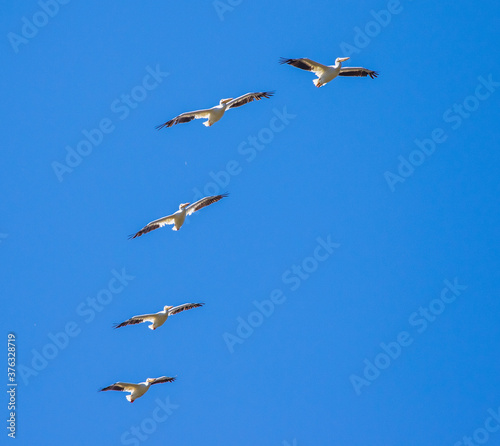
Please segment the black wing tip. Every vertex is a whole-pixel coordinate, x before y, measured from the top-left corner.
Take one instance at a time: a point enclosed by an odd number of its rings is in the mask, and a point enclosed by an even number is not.
[[[379,72],[373,71],[370,73],[369,74],[370,78],[377,78],[379,74]]]
[[[158,384],[172,382],[176,380],[176,377],[172,377],[164,376],[164,377],[156,378],[155,382],[151,383],[154,384]],[[163,378],[163,380],[161,379]]]
[[[309,63],[304,61],[303,58],[290,59],[280,58],[279,64],[287,64],[294,67],[307,71],[312,71],[312,67]]]
[[[175,119],[173,119],[157,126],[156,127],[157,130],[160,130],[166,127],[167,128],[171,127],[179,122]]]
[[[215,198],[220,199],[225,198],[229,196],[229,193],[228,192],[224,192],[224,193],[216,195],[204,197],[207,198]]]
[[[175,123],[174,121],[176,120],[171,120],[156,126],[155,128],[158,130],[160,130],[166,127],[170,127]]]
[[[129,240],[134,239],[141,236],[150,231],[144,231],[145,228],[144,228],[139,231],[133,234],[130,234],[128,237]]]

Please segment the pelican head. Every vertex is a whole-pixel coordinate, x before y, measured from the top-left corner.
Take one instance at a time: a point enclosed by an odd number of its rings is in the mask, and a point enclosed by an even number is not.
[[[183,210],[184,209],[191,204],[189,203],[181,203],[179,206],[179,210]]]
[[[146,381],[146,383],[151,383],[156,379],[152,378],[147,378]]]
[[[222,105],[226,104],[234,99],[232,98],[228,98],[226,99],[221,99],[220,101],[220,105]]]
[[[168,312],[168,310],[173,308],[173,306],[164,306],[164,311],[167,312]]]
[[[337,58],[335,62],[337,63],[341,63],[346,61],[350,59],[350,57],[345,57],[341,58]]]

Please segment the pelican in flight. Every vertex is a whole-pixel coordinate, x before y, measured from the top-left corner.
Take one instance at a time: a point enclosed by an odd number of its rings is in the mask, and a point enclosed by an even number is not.
[[[158,378],[149,378],[144,382],[136,384],[130,383],[121,382],[117,382],[107,387],[100,389],[100,391],[119,391],[128,392],[131,394],[126,396],[127,400],[132,403],[138,398],[144,395],[148,391],[150,386],[154,384],[164,383],[168,382],[172,382],[176,380],[176,377],[171,377],[163,376]]]
[[[172,230],[177,231],[181,228],[185,220],[186,215],[190,215],[199,210],[222,199],[223,198],[229,195],[226,193],[219,195],[205,197],[192,204],[188,203],[181,203],[179,206],[179,210],[172,214],[153,221],[149,223],[135,234],[129,236],[129,238],[135,238],[168,224],[174,225]]]
[[[342,62],[348,61],[349,57],[342,58],[337,58],[334,65],[326,66],[307,58],[290,59],[280,58],[280,64],[288,64],[301,69],[313,72],[318,78],[313,80],[314,85],[317,87],[323,86],[338,76],[349,76],[364,77],[368,76],[373,79],[378,76],[377,72],[360,67],[342,67]]]
[[[203,124],[208,127],[211,126],[222,118],[226,110],[244,105],[255,100],[259,100],[263,98],[270,98],[275,92],[256,92],[254,93],[248,93],[237,98],[222,99],[218,105],[209,109],[199,110],[196,111],[183,113],[172,119],[156,127],[159,130],[165,127],[170,127],[176,124],[188,122],[192,121],[194,119],[207,119]]]
[[[153,330],[163,325],[166,321],[168,317],[189,309],[201,307],[205,304],[203,303],[187,303],[177,306],[164,306],[163,310],[157,313],[151,314],[147,314],[135,316],[121,323],[114,325],[114,328],[118,328],[123,327],[129,325],[137,324],[145,322],[151,322],[151,324],[147,327]]]

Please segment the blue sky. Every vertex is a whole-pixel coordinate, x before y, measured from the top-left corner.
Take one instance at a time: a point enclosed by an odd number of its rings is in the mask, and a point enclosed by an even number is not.
[[[0,24],[2,35],[2,134],[0,252],[3,260],[4,334],[16,333],[17,353],[16,438],[19,445],[158,444],[365,445],[498,444],[500,415],[499,278],[499,106],[500,96],[498,6],[496,2],[337,1],[277,2],[225,0],[201,3],[122,2],[21,2],[5,5]],[[306,57],[328,64],[343,55],[352,56],[346,65],[378,70],[378,79],[339,78],[319,90],[313,86],[313,74],[278,64],[279,57]],[[182,112],[213,106],[222,98],[272,89],[275,96],[231,111],[210,129],[195,121],[157,132],[154,127]],[[178,233],[165,228],[130,241],[126,236],[202,194],[227,192],[230,196],[193,216]],[[142,325],[113,330],[112,323],[186,302],[205,302],[206,306],[176,315],[154,333]],[[162,375],[177,376],[176,383],[157,385],[132,405],[118,392],[98,393],[98,389],[118,381],[138,382]],[[3,417],[10,416],[5,395]]]

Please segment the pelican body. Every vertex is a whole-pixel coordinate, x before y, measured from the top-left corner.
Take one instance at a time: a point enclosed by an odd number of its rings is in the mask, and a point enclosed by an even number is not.
[[[184,203],[179,205],[179,210],[174,213],[173,216],[174,223],[173,224],[172,230],[177,231],[181,228],[185,221],[186,216],[187,214],[187,210],[186,210],[190,203]]]
[[[219,105],[211,108],[208,112],[208,120],[202,123],[207,127],[211,126],[222,118],[225,112],[228,108],[228,104],[234,99],[232,97],[227,99],[221,99]]]
[[[349,59],[349,57],[344,58],[337,58],[333,66],[327,66],[327,68],[319,78],[313,81],[316,87],[320,87],[326,84],[338,76],[341,70],[342,66],[342,62],[343,62]]]

